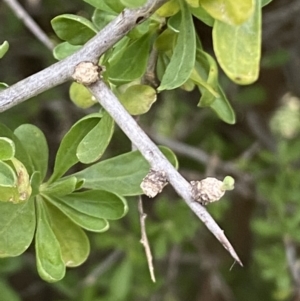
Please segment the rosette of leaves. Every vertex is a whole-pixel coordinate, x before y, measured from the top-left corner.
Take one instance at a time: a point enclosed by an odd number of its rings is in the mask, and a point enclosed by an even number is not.
[[[49,282],[57,281],[63,278],[67,267],[75,267],[83,263],[88,256],[90,250],[89,241],[84,230],[96,232],[108,231],[109,225],[108,220],[114,220],[123,217],[127,211],[127,204],[124,196],[128,196],[141,194],[140,183],[149,170],[149,165],[138,151],[130,152],[102,161],[97,162],[101,157],[110,142],[114,128],[114,122],[106,112],[101,112],[85,116],[71,127],[62,140],[58,150],[52,175],[48,178],[48,148],[45,136],[35,125],[26,124],[22,125],[13,132],[5,126],[0,123],[0,229],[0,257],[13,257],[22,254],[30,245],[34,239],[37,269],[40,277]],[[78,162],[90,165],[76,174],[65,175],[68,170]],[[176,165],[176,158],[170,150],[162,148],[162,150],[172,163]]]

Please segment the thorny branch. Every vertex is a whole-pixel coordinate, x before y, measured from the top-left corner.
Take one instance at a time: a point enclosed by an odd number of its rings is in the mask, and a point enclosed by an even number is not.
[[[180,196],[184,199],[187,204],[222,244],[236,261],[242,266],[242,263],[228,240],[221,229],[203,206],[193,200],[190,184],[184,179],[164,156],[158,148],[139,126],[120,103],[119,101],[113,93],[102,80],[100,80],[90,86],[89,89],[99,102],[104,109],[108,112],[123,131],[150,164],[153,169],[158,170],[163,170],[166,174],[167,178],[169,182]]]
[[[120,14],[104,28],[93,38],[86,43],[80,50],[65,59],[60,61],[25,79],[0,92],[0,113],[24,101],[39,94],[65,82],[70,80],[76,65],[83,61],[90,61],[94,63],[97,63],[100,56],[109,49],[122,38],[132,29],[143,20],[145,20],[151,16],[160,6],[164,4],[168,0],[149,0],[143,7],[136,9],[126,9]]]
[[[168,0],[159,0],[153,1],[149,0],[143,7],[133,10],[126,9],[92,39],[84,45],[84,47],[74,54],[63,60],[25,79],[6,89],[0,93],[0,113],[20,103],[49,89],[70,80],[76,66],[83,61],[88,61],[96,63],[101,55],[110,48],[123,37],[142,20],[144,20]],[[222,244],[239,264],[243,265],[224,233],[217,224],[204,207],[194,201],[191,191],[191,186],[177,171],[162,154],[158,148],[150,139],[127,112],[112,92],[103,81],[100,80],[88,87],[104,108],[112,117],[153,168],[159,170],[164,170],[170,183],[187,204]]]

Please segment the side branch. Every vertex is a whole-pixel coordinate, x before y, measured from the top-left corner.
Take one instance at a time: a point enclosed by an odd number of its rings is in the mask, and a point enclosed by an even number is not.
[[[12,10],[16,15],[25,25],[37,38],[41,42],[50,50],[52,50],[53,49],[55,45],[54,44],[47,36],[42,30],[39,26],[31,17],[26,11],[18,2],[17,0],[4,0],[4,1]]]
[[[83,61],[90,61],[94,63],[97,63],[100,56],[109,49],[132,29],[138,24],[147,19],[162,5],[168,1],[166,0],[149,0],[143,7],[136,9],[126,9],[120,14],[93,38],[86,43],[81,49],[72,55],[61,61],[27,78],[0,92],[0,113],[22,102],[69,80],[74,71],[76,65]]]
[[[236,261],[242,266],[242,264],[238,256],[223,232],[205,208],[193,200],[190,184],[184,179],[164,156],[157,147],[144,132],[120,103],[119,101],[113,93],[101,79],[95,83],[89,86],[88,88],[96,98],[104,109],[108,112],[127,136],[150,164],[153,169],[162,170],[165,172],[169,182],[180,196],[184,199],[187,204],[222,244]]]

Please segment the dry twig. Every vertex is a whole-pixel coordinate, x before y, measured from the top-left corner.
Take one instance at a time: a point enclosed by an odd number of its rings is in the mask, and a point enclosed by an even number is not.
[[[142,198],[143,197],[139,196],[138,205],[138,209],[140,217],[141,236],[141,240],[140,241],[143,246],[144,247],[146,256],[151,279],[154,282],[156,282],[153,264],[153,259],[149,243],[147,235],[146,230],[145,220],[147,216],[144,212],[143,207]]]
[[[11,9],[15,14],[24,24],[37,38],[37,39],[45,45],[51,52],[55,45],[54,44],[43,31],[39,26],[31,17],[21,5],[15,0],[4,0],[4,1]]]

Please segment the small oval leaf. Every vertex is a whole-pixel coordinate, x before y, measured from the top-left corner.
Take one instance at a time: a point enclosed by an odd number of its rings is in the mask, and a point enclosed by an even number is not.
[[[0,137],[0,160],[4,160],[3,161],[12,159],[15,155],[15,146],[14,142],[10,139],[5,137]]]
[[[134,80],[142,76],[146,69],[149,55],[150,43],[150,34],[147,34],[134,41],[127,47],[124,50],[121,54],[121,56],[116,56],[115,59],[110,61],[110,64],[107,69],[108,76],[111,82],[118,84],[129,82]]]
[[[88,134],[90,130],[94,128],[99,121],[103,114],[96,113],[88,115],[81,119],[71,127],[71,128],[66,134],[62,140],[56,156],[55,162],[54,169],[53,173],[48,182],[48,184],[53,182],[63,175],[67,170],[78,162],[78,158],[76,155],[77,148],[82,139]]]
[[[92,216],[99,218],[110,219],[118,219],[122,217],[127,213],[128,209],[126,201],[123,197],[117,195],[111,192],[106,191],[102,190],[90,190],[82,192],[76,192],[66,196],[60,199],[61,201],[70,207],[84,214]]]
[[[29,155],[33,164],[35,171],[39,171],[41,176],[42,181],[45,177],[47,172],[48,166],[48,159],[49,155],[48,146],[46,139],[42,131],[37,127],[33,125],[29,124],[24,124],[15,129],[14,133],[19,139]]]
[[[6,41],[4,41],[0,46],[0,59],[5,55],[9,48],[9,43]]]
[[[58,196],[56,197],[64,196],[71,193],[76,190],[77,180],[78,179],[74,176],[70,176],[72,177],[65,178],[59,179],[61,180],[56,181],[48,186],[48,185],[43,184],[40,189],[41,193],[45,193],[51,196]]]
[[[77,51],[83,47],[80,45],[73,45],[67,42],[63,42],[59,44],[53,49],[53,55],[57,60],[61,60],[69,56]]]
[[[92,22],[81,16],[74,15],[70,14],[66,14],[55,17],[51,20],[51,24],[55,32],[59,38],[63,40],[68,42],[73,45],[83,45],[97,33],[97,29],[95,27]]]
[[[254,12],[248,20],[241,25],[237,26],[226,24],[220,21],[215,21],[213,28],[213,44],[215,53],[218,61],[221,67],[229,78],[238,84],[250,84],[257,80],[259,72],[259,66],[261,54],[261,8],[258,0],[256,2],[256,3]]]
[[[100,159],[107,147],[112,137],[114,130],[114,121],[107,112],[103,112],[103,116],[99,122],[82,140],[79,144],[77,148],[76,154],[79,161],[85,164],[92,163]]]
[[[120,195],[126,196],[133,195],[138,195],[143,193],[140,184],[149,171],[150,165],[138,151],[126,153],[97,163],[73,175],[80,180],[84,180],[83,188],[91,189],[101,189],[111,191]],[[178,164],[175,154],[169,149],[161,146],[160,149],[163,153],[176,168]]]
[[[59,243],[50,225],[49,217],[46,210],[45,205],[43,200],[39,197],[36,202],[37,206],[37,227],[35,237],[35,247],[36,253],[37,269],[39,274],[41,278],[48,282],[53,282],[61,280],[65,274],[65,265],[63,260]]]
[[[70,98],[74,104],[80,108],[85,109],[86,109],[98,103],[96,99],[91,93],[84,85],[74,82],[73,82],[70,87],[69,92]]]
[[[175,89],[180,86],[187,81],[191,73],[194,66],[195,60],[196,42],[195,35],[195,31],[192,16],[185,1],[180,1],[181,7],[181,17],[180,30],[171,60],[163,76],[160,86],[158,87],[158,91]]]
[[[212,0],[200,0],[201,5],[213,18],[222,22],[232,25],[239,25],[248,20],[253,12],[254,8],[254,0]]]
[[[36,222],[35,214],[34,201],[32,197],[28,202],[17,204],[8,203],[4,203],[0,202],[0,210],[1,214],[0,225],[0,257],[14,257],[19,255],[23,253],[30,245],[32,241],[34,234]]]
[[[218,90],[220,97],[215,99],[215,100],[210,106],[217,114],[223,121],[229,124],[234,124],[236,119],[235,118],[235,114],[225,94],[220,86],[219,85],[219,90]]]
[[[109,224],[107,220],[100,218],[99,218],[85,214],[69,206],[63,202],[58,198],[51,196],[45,195],[44,197],[56,207],[60,210],[66,215],[76,224],[84,229],[88,231],[97,232],[103,232],[108,230],[109,226]]]
[[[65,215],[59,210],[55,207],[49,203],[45,204],[50,217],[50,224],[53,231],[59,243],[62,257],[64,264],[68,267],[75,267],[81,265],[87,258],[89,254],[90,250],[89,240],[83,230],[79,226],[75,224]]]
[[[171,0],[169,1],[168,1],[158,9],[155,13],[161,17],[169,17],[174,15],[178,12],[180,8],[179,4],[177,0]]]
[[[156,100],[157,97],[155,89],[154,90],[151,86],[145,85],[133,85],[129,87],[128,87],[126,91],[122,94],[119,97],[119,98],[121,102],[128,112],[132,115],[140,115],[144,114],[149,111],[152,105]]]

